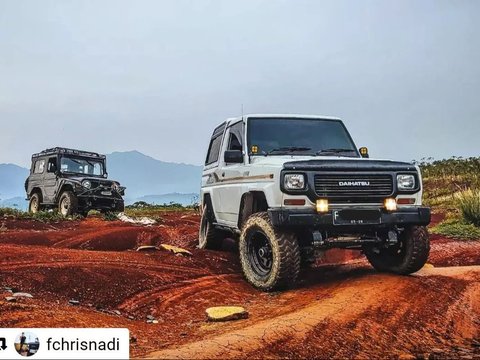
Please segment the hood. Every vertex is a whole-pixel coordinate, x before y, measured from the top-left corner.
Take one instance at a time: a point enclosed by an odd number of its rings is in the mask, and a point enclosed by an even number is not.
[[[340,159],[339,158],[331,159],[322,159],[314,158],[316,159],[304,160],[299,160],[287,162],[284,163],[284,169],[289,170],[308,170],[331,171],[414,171],[418,171],[415,165],[410,163],[387,160],[362,159],[348,159],[344,158]]]
[[[100,177],[84,176],[70,176],[64,178],[67,179],[78,182],[83,182],[81,181],[87,180],[91,181],[93,183],[99,183],[105,185],[111,185],[115,182],[114,181]]]

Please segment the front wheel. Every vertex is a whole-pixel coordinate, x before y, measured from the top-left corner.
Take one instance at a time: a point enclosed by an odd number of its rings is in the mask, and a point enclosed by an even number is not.
[[[73,215],[78,213],[78,200],[77,198],[72,191],[64,191],[60,197],[58,205],[58,210],[61,215],[65,217]]]
[[[296,282],[300,269],[301,257],[297,237],[294,233],[277,229],[273,226],[267,212],[262,212],[251,215],[247,220],[243,227],[239,243],[240,258],[243,272],[247,281],[257,288],[264,291],[271,291],[283,288],[293,287]]]
[[[408,226],[402,231],[398,239],[398,244],[387,248],[383,248],[369,247],[364,249],[365,255],[372,266],[378,271],[405,275],[413,273],[421,269],[425,264],[428,258],[430,247],[428,232],[425,226]]]

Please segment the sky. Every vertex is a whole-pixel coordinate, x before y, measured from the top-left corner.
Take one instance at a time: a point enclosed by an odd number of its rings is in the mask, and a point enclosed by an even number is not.
[[[227,118],[245,113],[294,113],[338,116],[344,120],[358,146],[368,146],[372,157],[411,160],[425,157],[480,156],[480,24],[477,20],[480,9],[480,1],[405,0],[399,1],[244,0],[146,1],[66,0],[48,1],[0,0],[0,163],[28,164],[32,153],[54,146],[65,146],[106,153],[135,149],[160,160],[196,164],[202,164],[213,128]]]

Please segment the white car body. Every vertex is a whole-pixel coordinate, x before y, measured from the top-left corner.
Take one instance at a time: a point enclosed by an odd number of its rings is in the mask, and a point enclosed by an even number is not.
[[[239,232],[239,220],[242,196],[250,192],[263,192],[269,208],[276,208],[315,209],[316,204],[306,195],[290,195],[281,191],[281,172],[285,163],[294,161],[311,160],[324,160],[340,161],[345,160],[362,162],[373,160],[359,157],[333,156],[316,156],[282,155],[269,156],[259,155],[249,156],[247,148],[248,118],[255,118],[275,119],[284,118],[335,120],[341,121],[337,118],[321,116],[281,114],[273,114],[263,115],[252,114],[229,119],[225,123],[225,131],[223,135],[218,158],[215,162],[205,165],[202,176],[200,200],[203,208],[207,194],[210,198],[217,225]],[[223,156],[228,147],[229,132],[232,126],[239,123],[244,123],[243,142],[243,163],[226,164]],[[415,200],[409,204],[397,206],[421,206],[422,194],[420,169],[416,166],[420,183],[420,190],[414,194],[396,196],[397,200],[403,197]],[[347,208],[351,206],[374,207],[382,207],[383,203],[373,204],[349,204],[333,203],[330,208]],[[285,205],[286,199],[305,199],[305,205]]]

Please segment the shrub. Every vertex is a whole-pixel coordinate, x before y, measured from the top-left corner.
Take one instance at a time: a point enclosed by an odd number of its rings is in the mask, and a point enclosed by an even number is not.
[[[464,220],[468,223],[480,227],[480,190],[466,190],[458,195],[458,205]]]
[[[430,229],[431,233],[438,234],[453,238],[459,239],[470,240],[476,240],[480,239],[480,228],[472,224],[466,224],[461,222],[457,220],[447,220]]]

